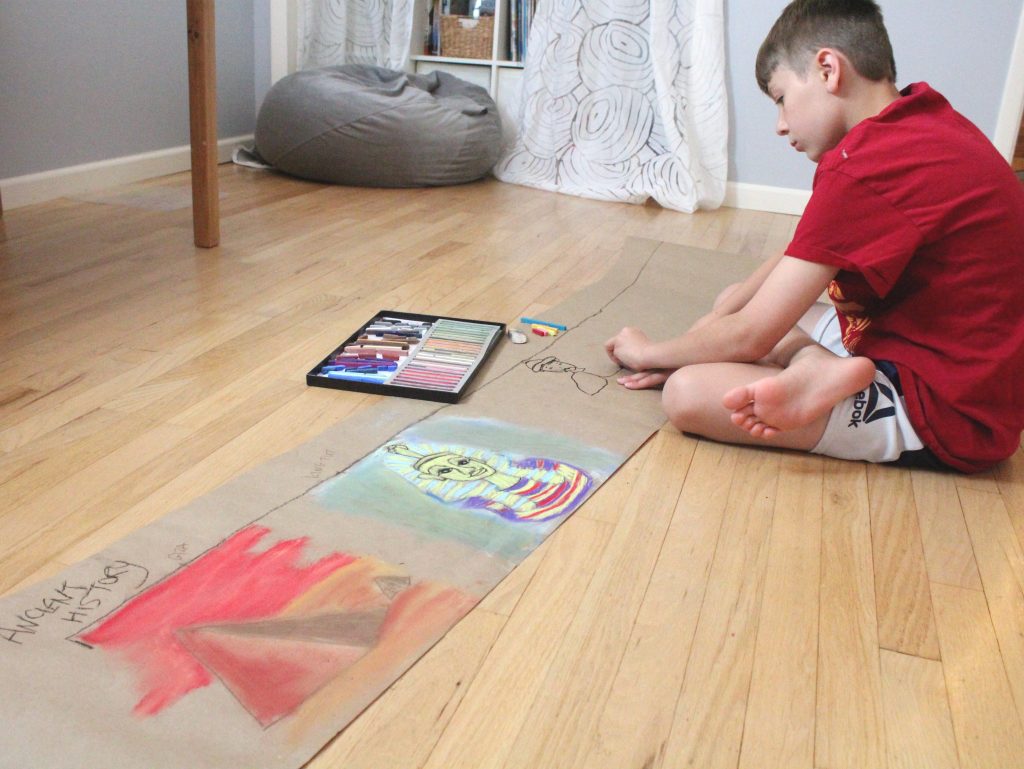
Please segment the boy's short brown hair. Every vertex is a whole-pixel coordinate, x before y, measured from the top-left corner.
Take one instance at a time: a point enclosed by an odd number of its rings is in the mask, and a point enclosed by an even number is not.
[[[896,68],[890,40],[884,24],[881,10],[874,0],[794,0],[784,10],[761,45],[756,62],[756,78],[761,90],[768,94],[768,83],[775,70],[781,65],[785,65],[802,75],[806,73],[809,55],[824,47],[835,48],[845,55],[860,75],[874,81],[887,80],[896,83]]]

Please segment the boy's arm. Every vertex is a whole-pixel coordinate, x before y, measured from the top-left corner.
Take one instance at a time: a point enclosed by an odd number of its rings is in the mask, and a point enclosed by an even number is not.
[[[744,307],[756,293],[770,273],[781,260],[784,254],[780,252],[766,260],[744,280],[732,287],[731,291],[721,296],[712,310],[697,321],[696,326],[705,324],[713,319],[737,312]]]
[[[625,328],[606,343],[606,350],[614,362],[633,371],[670,370],[697,363],[720,362],[753,362],[765,357],[816,301],[838,271],[837,267],[815,263],[782,255],[752,297],[735,312],[714,318],[679,337],[661,342],[653,342],[637,329]]]

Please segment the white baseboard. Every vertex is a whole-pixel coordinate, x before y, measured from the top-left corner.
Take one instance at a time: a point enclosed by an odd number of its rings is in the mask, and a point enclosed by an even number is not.
[[[728,182],[723,205],[728,207],[796,215],[802,215],[812,192],[804,190],[733,182]]]
[[[186,145],[168,149],[85,164],[0,180],[0,190],[5,211],[65,196],[79,195],[110,187],[188,170],[190,166],[190,148]],[[723,206],[787,214],[801,215],[812,193],[804,190],[733,182],[728,182]],[[229,161],[235,148],[241,145],[252,143],[252,135],[225,138],[218,142],[218,160],[222,163]]]
[[[191,164],[190,147],[187,145],[168,149],[94,162],[27,175],[0,180],[0,193],[4,211],[67,196],[84,194],[108,187],[125,184],[188,170]],[[245,135],[218,140],[218,163],[228,162],[236,146],[252,143],[253,135]]]

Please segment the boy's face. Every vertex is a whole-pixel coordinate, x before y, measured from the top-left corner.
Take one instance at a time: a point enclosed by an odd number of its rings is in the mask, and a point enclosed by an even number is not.
[[[812,64],[804,76],[784,64],[780,64],[771,77],[768,84],[768,93],[778,108],[777,133],[788,138],[791,146],[798,151],[806,153],[809,159],[817,163],[825,152],[835,147],[847,132],[840,101],[828,87],[827,74]]]

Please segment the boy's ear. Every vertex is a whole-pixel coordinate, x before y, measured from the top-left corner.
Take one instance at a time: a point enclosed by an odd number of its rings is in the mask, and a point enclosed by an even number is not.
[[[841,80],[845,72],[845,63],[841,55],[835,49],[827,48],[821,48],[815,56],[815,68],[818,77],[822,79],[828,91],[834,94],[838,92]]]

